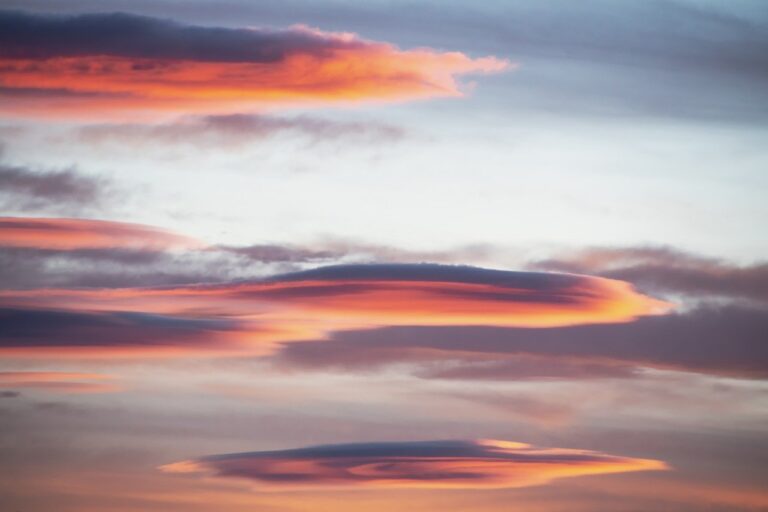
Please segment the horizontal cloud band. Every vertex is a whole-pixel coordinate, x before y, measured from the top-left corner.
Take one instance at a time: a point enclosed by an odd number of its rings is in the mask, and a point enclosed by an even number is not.
[[[201,473],[217,477],[239,479],[256,483],[261,490],[292,488],[296,489],[326,487],[481,488],[524,487],[543,484],[555,479],[583,475],[667,469],[662,461],[614,456],[592,451],[534,447],[528,444],[493,440],[473,441],[436,441],[346,444],[318,446],[289,450],[240,453],[205,457],[161,466],[162,471],[174,473]]]
[[[404,51],[386,43],[368,41],[347,33],[329,33],[300,26],[285,30],[188,26],[166,20],[120,13],[71,16],[52,16],[0,10],[0,69],[2,73],[2,94],[13,94],[15,109],[22,111],[78,110],[84,107],[112,111],[141,108],[217,111],[234,111],[279,103],[378,100],[400,100],[439,96],[461,95],[455,76],[468,73],[501,71],[509,65],[506,61],[490,57],[473,59],[461,53],[420,49]]]

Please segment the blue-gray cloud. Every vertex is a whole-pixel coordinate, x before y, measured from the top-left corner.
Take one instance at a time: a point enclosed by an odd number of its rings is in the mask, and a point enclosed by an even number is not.
[[[360,43],[319,37],[308,31],[277,31],[246,29],[213,28],[184,25],[172,21],[124,13],[100,13],[65,16],[36,14],[18,11],[0,11],[0,57],[24,59],[46,59],[58,57],[76,57],[102,55],[155,59],[174,59],[210,62],[277,62],[292,54],[303,53],[321,55],[328,50],[342,48],[354,48]]]
[[[768,330],[768,311],[738,306],[717,307],[713,306],[664,316],[645,317],[630,323],[583,325],[550,328],[454,327],[391,327],[372,330],[337,332],[330,340],[288,343],[276,357],[276,363],[302,368],[365,370],[395,364],[415,364],[419,375],[432,378],[519,380],[528,379],[622,377],[636,376],[642,368],[666,369],[745,378],[768,379],[768,347],[765,343],[765,334]]]
[[[217,333],[237,330],[238,322],[229,319],[184,317],[146,313],[113,311],[71,311],[56,309],[28,309],[4,307],[0,309],[0,348],[49,348],[64,347],[71,348],[126,347],[209,346],[215,348],[212,336]]]

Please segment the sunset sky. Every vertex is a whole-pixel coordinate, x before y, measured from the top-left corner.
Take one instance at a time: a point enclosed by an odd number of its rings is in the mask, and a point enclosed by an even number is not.
[[[515,0],[459,1],[243,0],[0,0],[0,510],[12,512],[503,512],[768,511],[768,58],[768,10],[763,0]]]

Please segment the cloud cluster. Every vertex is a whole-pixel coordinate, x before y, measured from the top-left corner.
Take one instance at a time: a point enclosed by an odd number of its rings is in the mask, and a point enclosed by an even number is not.
[[[3,73],[2,93],[15,95],[14,110],[21,112],[31,111],[47,115],[56,110],[84,115],[86,106],[91,112],[157,109],[233,112],[279,104],[302,102],[320,103],[342,101],[394,100],[461,95],[456,76],[468,73],[501,71],[508,66],[508,62],[491,57],[473,59],[461,53],[420,49],[403,51],[389,44],[369,41],[347,33],[330,33],[304,27],[281,30],[190,26],[161,19],[120,13],[59,16],[3,11],[0,15],[0,63]]]
[[[429,441],[324,445],[289,450],[254,452],[210,456],[161,466],[161,470],[172,473],[200,473],[221,478],[244,480],[256,484],[259,490],[330,488],[458,488],[473,489],[525,487],[544,484],[558,478],[649,470],[663,470],[668,468],[662,461],[615,456],[592,451],[552,448],[539,448],[523,443],[492,440],[472,441]]]
[[[160,356],[178,354],[201,353],[214,354],[218,351],[235,350],[238,346],[237,338],[242,328],[235,320],[224,318],[209,318],[197,316],[175,316],[127,311],[100,311],[30,308],[0,308],[0,349],[7,355],[17,354],[46,356],[56,349],[65,349],[58,354],[87,355],[104,355],[106,348],[110,357],[126,354],[130,355],[140,350],[142,354]]]
[[[253,353],[270,353],[279,343],[310,339],[322,340],[335,331],[397,325],[443,326],[470,325],[524,326],[534,328],[590,323],[616,323],[663,312],[669,305],[638,293],[625,283],[586,276],[493,270],[471,267],[428,264],[371,264],[367,265],[337,265],[259,279],[227,283],[146,288],[7,290],[0,293],[0,305],[6,309],[10,318],[21,318],[17,323],[9,322],[4,347],[17,353],[72,349],[82,345],[82,332],[89,332],[88,339],[103,337],[92,343],[103,348],[123,348],[119,334],[124,333],[132,339],[148,328],[146,339],[173,346],[184,346],[173,333],[192,334],[191,323],[217,318],[240,321],[240,341]],[[47,309],[53,320],[43,322],[25,319],[43,313]],[[151,328],[174,329],[180,330],[150,335]],[[209,340],[213,348],[225,348],[215,340]]]
[[[143,357],[170,354],[243,354],[268,356],[272,363],[288,368],[366,371],[405,364],[415,374],[426,378],[500,380],[626,378],[642,375],[647,368],[756,379],[768,378],[768,357],[762,339],[768,325],[759,276],[761,265],[739,268],[722,262],[665,249],[596,250],[565,259],[536,262],[533,267],[588,272],[629,279],[642,289],[703,298],[728,296],[740,300],[723,303],[694,302],[672,314],[668,303],[641,294],[625,281],[584,275],[533,271],[517,272],[456,265],[422,264],[336,264],[355,250],[393,256],[380,247],[330,245],[314,248],[275,245],[211,246],[150,226],[78,219],[0,218],[3,246],[0,255],[8,265],[6,288],[0,295],[4,324],[0,334],[0,350],[18,355],[117,354]],[[28,276],[39,271],[30,262],[37,258],[65,271],[74,287],[60,286],[55,274],[40,272],[44,290],[31,286],[13,288],[13,275]],[[262,275],[233,280],[237,268],[261,269]],[[98,269],[111,267],[114,274],[99,274]],[[293,269],[288,273],[273,272],[280,268]],[[687,275],[688,281],[669,277]]]

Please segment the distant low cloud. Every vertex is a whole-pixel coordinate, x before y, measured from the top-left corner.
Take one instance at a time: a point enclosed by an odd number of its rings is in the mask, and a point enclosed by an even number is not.
[[[437,441],[370,443],[325,445],[287,450],[252,452],[210,456],[166,465],[159,469],[171,473],[198,473],[219,478],[246,481],[259,490],[338,488],[442,488],[475,489],[526,487],[545,484],[560,478],[589,475],[668,469],[663,461],[615,456],[593,451],[553,448],[539,448],[523,443],[492,440],[472,441]]]
[[[453,263],[469,259],[489,260],[492,248],[473,244],[446,250],[422,251],[407,250],[353,240],[330,238],[304,245],[269,243],[234,245],[208,245],[154,226],[88,219],[0,217],[0,288],[75,287],[103,287],[114,288],[222,282],[257,278],[322,265],[357,262],[420,262]]]
[[[364,40],[351,33],[331,33],[300,26],[284,30],[192,26],[156,18],[118,13],[55,16],[3,10],[0,14],[0,59],[3,69],[3,93],[15,96],[14,110],[21,113],[90,115],[85,109],[92,112],[124,112],[128,110],[171,110],[221,112],[235,112],[278,104],[346,102],[397,100],[462,95],[456,77],[463,74],[495,72],[508,68],[508,62],[492,57],[474,59],[458,52],[443,52],[429,49],[401,50],[390,44]]]

